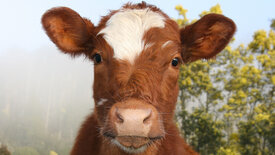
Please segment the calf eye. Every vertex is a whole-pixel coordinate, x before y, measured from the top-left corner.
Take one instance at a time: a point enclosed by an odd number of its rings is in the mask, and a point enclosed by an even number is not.
[[[171,63],[172,65],[173,66],[177,66],[179,63],[179,58],[174,58]]]
[[[97,53],[93,56],[93,60],[96,61],[94,62],[98,64],[99,63],[102,61],[101,55]]]

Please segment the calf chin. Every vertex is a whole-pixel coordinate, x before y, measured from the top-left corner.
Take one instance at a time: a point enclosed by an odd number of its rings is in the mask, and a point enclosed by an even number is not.
[[[120,136],[113,140],[112,139],[112,143],[118,146],[119,148],[128,153],[141,153],[145,151],[150,144],[149,138],[143,137],[124,136],[123,136]]]

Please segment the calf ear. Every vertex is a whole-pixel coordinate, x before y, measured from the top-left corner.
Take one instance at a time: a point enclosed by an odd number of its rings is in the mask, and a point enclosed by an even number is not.
[[[89,51],[93,48],[93,39],[94,37],[93,33],[94,29],[94,25],[88,20],[84,18],[83,18],[77,13],[71,9],[69,8],[63,7],[59,7],[57,8],[53,8],[49,10],[43,15],[42,20],[42,25],[50,39],[56,44],[59,49],[65,53],[68,53],[72,55],[77,55],[88,52]]]
[[[183,46],[182,50],[182,54],[184,62],[191,62],[203,58],[208,59],[213,57],[221,51],[228,43],[231,39],[236,29],[235,23],[230,19],[222,15],[216,14],[209,14],[206,15],[196,22],[181,29],[180,31],[182,46]]]

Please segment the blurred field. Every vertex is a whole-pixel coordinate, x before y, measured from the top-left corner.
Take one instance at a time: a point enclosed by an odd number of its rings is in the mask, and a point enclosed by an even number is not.
[[[49,154],[49,150],[54,150],[63,154],[67,154],[81,122],[87,114],[91,112],[93,107],[92,92],[91,88],[93,75],[93,64],[82,57],[74,59],[61,53],[54,48],[45,47],[32,52],[28,52],[20,49],[15,49],[0,53],[0,142],[9,146],[9,150],[13,152],[22,147],[34,147],[39,154]]]

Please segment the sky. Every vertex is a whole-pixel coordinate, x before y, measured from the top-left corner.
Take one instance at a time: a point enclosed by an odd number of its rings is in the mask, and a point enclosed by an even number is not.
[[[1,23],[0,32],[0,54],[3,52],[15,49],[31,52],[44,47],[54,47],[42,29],[41,22],[40,23],[41,17],[45,11],[53,7],[62,6],[67,6],[78,12],[81,16],[89,18],[94,24],[97,24],[101,16],[106,15],[111,10],[121,8],[119,7],[127,2],[142,2],[135,0],[42,0],[2,0],[0,3],[0,19]],[[177,11],[174,9],[176,5],[181,4],[184,8],[188,9],[187,15],[189,19],[198,19],[198,15],[204,10],[209,10],[210,7],[219,3],[225,15],[234,20],[238,28],[235,36],[236,40],[236,44],[244,43],[247,44],[252,38],[253,33],[257,30],[262,29],[269,30],[269,27],[271,19],[275,18],[275,0],[196,0],[151,0],[147,0],[146,2],[155,5],[164,11],[170,17],[175,18],[179,17]]]

